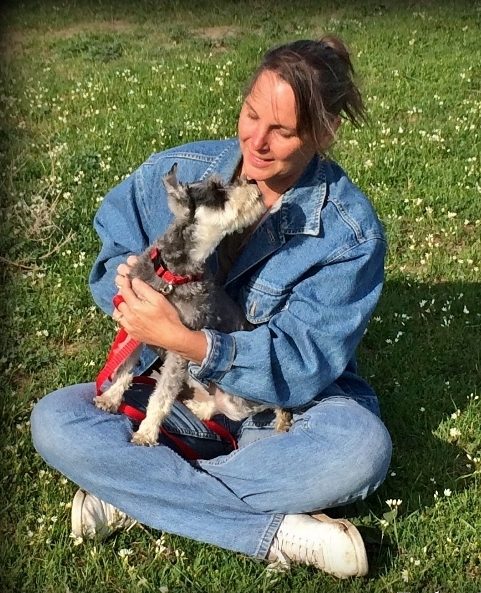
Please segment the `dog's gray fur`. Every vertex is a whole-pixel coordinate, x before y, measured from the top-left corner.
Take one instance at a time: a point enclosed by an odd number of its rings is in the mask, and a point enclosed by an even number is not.
[[[175,165],[164,179],[170,208],[175,218],[164,235],[156,240],[139,258],[129,274],[130,278],[139,277],[159,292],[163,293],[177,309],[183,323],[192,330],[199,330],[206,327],[226,332],[251,328],[239,308],[215,283],[206,265],[206,259],[215,249],[225,235],[244,229],[255,223],[266,210],[256,185],[241,179],[228,185],[213,176],[205,181],[185,185],[177,182]],[[149,399],[145,418],[131,440],[136,444],[151,445],[157,444],[159,428],[188,381],[187,361],[179,355],[159,349],[159,354],[165,357],[156,386]],[[105,393],[95,399],[95,404],[101,409],[116,412],[132,379],[132,370],[138,358],[140,347],[117,372],[113,383]],[[150,255],[153,246],[159,249],[163,260],[170,271],[180,275],[203,275],[203,279],[172,287],[156,275]],[[225,394],[222,398],[235,419],[240,419],[272,407]],[[208,419],[216,413],[215,397],[207,396],[206,401],[186,400],[186,405],[202,419]],[[290,422],[289,412],[276,409],[277,430],[286,430]],[[196,389],[202,389],[197,383]]]

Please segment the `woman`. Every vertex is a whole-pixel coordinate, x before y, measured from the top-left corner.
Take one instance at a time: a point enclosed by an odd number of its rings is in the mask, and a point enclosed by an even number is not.
[[[308,514],[365,498],[383,482],[390,461],[391,441],[381,421],[375,393],[356,373],[355,352],[381,292],[385,246],[383,230],[369,202],[338,165],[324,157],[344,116],[356,125],[363,117],[363,102],[354,81],[350,56],[340,40],[328,36],[319,41],[299,41],[270,50],[265,56],[248,89],[239,117],[238,139],[194,143],[157,154],[107,195],[94,221],[103,245],[90,277],[95,302],[112,314],[112,298],[118,288],[124,299],[112,316],[137,340],[177,352],[190,361],[189,374],[215,394],[223,391],[293,410],[295,423],[287,434],[274,433],[272,414],[266,412],[240,422],[218,417],[237,439],[239,448],[233,452],[179,403],[167,423],[171,432],[188,437],[202,459],[189,463],[168,446],[145,448],[130,444],[132,425],[128,417],[101,412],[93,405],[94,385],[88,384],[64,388],[39,401],[31,417],[34,445],[46,461],[80,486],[72,507],[73,533],[85,537],[103,537],[134,519],[150,526],[260,558],[311,564],[338,577],[359,576],[367,573],[367,559],[362,539],[351,522]],[[127,279],[130,259],[166,229],[169,219],[162,178],[176,161],[181,181],[188,182],[216,174],[227,180],[241,173],[256,182],[270,212],[254,230],[225,239],[211,264],[228,293],[237,300],[256,329],[227,335],[207,328],[196,333],[183,326],[175,310],[165,298],[140,281]],[[138,372],[150,370],[155,362],[155,353],[146,347]]]

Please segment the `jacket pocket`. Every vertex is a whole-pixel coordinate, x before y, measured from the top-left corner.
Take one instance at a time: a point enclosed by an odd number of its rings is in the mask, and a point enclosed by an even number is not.
[[[241,290],[239,297],[239,302],[245,313],[247,320],[253,324],[259,324],[268,322],[274,315],[288,306],[288,298],[290,294],[290,289],[286,288],[280,289],[271,285],[267,285],[256,282],[253,284],[248,285]]]

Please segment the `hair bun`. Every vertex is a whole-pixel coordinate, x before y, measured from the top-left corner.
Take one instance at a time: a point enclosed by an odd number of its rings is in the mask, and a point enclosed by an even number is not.
[[[351,62],[349,50],[342,40],[337,37],[333,35],[324,35],[319,41],[324,47],[332,50],[336,53],[338,57],[351,66]]]

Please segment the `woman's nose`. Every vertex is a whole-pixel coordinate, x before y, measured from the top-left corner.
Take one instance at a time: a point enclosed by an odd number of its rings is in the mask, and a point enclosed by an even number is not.
[[[264,150],[268,148],[268,134],[266,129],[261,127],[257,127],[252,135],[251,140],[252,147],[256,150]]]

